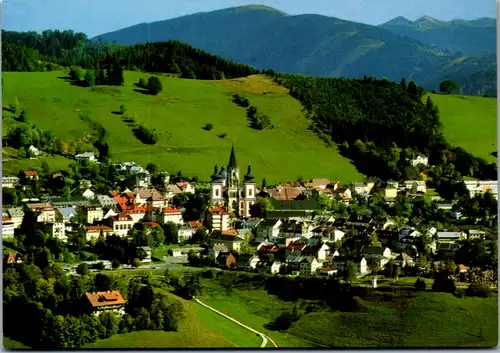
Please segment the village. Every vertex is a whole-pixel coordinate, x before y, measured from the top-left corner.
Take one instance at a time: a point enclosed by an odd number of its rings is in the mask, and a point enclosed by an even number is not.
[[[199,212],[199,219],[188,219],[189,210],[177,201],[181,195],[187,197],[200,193],[200,183],[181,181],[173,182],[167,173],[162,173],[166,189],[161,192],[152,187],[150,172],[133,162],[119,163],[114,167],[134,177],[136,186],[133,190],[111,191],[107,194],[96,194],[89,179],[80,181],[79,196],[24,199],[22,208],[3,205],[2,236],[5,244],[14,239],[27,213],[34,214],[42,232],[65,243],[76,233],[84,234],[86,246],[90,251],[99,239],[113,235],[126,239],[135,228],[150,231],[170,225],[175,225],[174,247],[169,250],[169,261],[163,263],[164,267],[186,265],[295,276],[337,276],[355,266],[357,278],[383,271],[389,264],[411,272],[421,271],[432,262],[436,264],[453,259],[463,240],[487,240],[487,233],[479,229],[438,229],[424,221],[414,225],[395,220],[388,216],[374,217],[368,206],[363,212],[347,211],[360,205],[369,205],[375,187],[386,205],[395,204],[399,195],[405,195],[412,207],[428,193],[425,181],[385,182],[372,178],[346,185],[326,179],[316,179],[286,183],[258,188],[250,166],[241,179],[234,146],[227,167],[215,167],[209,186],[203,196],[206,202],[205,209]],[[80,264],[85,262],[92,272],[120,266],[126,268],[163,266],[152,261],[154,248],[142,245],[140,261],[130,258],[128,262],[114,265],[111,258],[98,258],[65,265],[63,270],[75,273]],[[116,292],[86,293],[97,313],[103,308],[122,311],[125,301],[120,293]],[[497,200],[498,196],[497,181],[464,181],[471,198],[489,191]],[[456,207],[456,200],[444,201],[437,195],[431,195],[431,199],[442,213],[454,220],[462,218],[461,209]],[[322,211],[321,200],[336,202],[344,210],[342,218],[329,211]],[[24,188],[20,178],[6,175],[2,180],[3,188]],[[6,255],[6,265],[20,263],[24,260],[21,254],[12,252]],[[38,171],[24,171],[25,186],[38,178]],[[84,163],[96,163],[91,153],[77,156],[77,160]],[[427,159],[419,156],[412,164],[427,164]],[[460,274],[467,272],[468,266],[457,263]],[[424,262],[420,260],[421,251],[428,252],[428,257]],[[93,296],[104,297],[100,301]],[[56,174],[52,178],[62,177]]]

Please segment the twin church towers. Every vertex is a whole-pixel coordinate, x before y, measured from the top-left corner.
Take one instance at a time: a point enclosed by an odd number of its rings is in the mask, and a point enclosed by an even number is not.
[[[234,144],[233,143],[227,169],[223,167],[219,170],[217,164],[214,168],[214,172],[211,178],[211,186],[210,197],[211,203],[215,206],[219,206],[224,207],[227,211],[232,212],[238,217],[243,218],[250,218],[250,208],[256,201],[256,183],[251,171],[251,167],[248,166],[247,174],[243,176],[243,182],[240,181],[240,176],[235,154]]]

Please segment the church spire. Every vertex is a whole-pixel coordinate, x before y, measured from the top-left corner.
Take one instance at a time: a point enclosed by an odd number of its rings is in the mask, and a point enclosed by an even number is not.
[[[237,164],[235,154],[234,143],[233,143],[231,151],[230,158],[227,168],[228,170],[231,169],[237,169]]]

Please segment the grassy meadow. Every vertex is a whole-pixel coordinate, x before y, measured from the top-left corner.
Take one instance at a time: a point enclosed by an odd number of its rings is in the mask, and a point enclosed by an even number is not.
[[[4,348],[8,350],[23,349],[29,349],[31,348],[19,342],[6,337],[3,337],[3,348]]]
[[[445,138],[450,144],[462,147],[474,155],[483,158],[491,163],[498,160],[491,153],[497,151],[497,99],[473,96],[438,94],[431,94],[431,99],[439,108]]]
[[[193,301],[186,301],[180,298],[171,296],[182,302],[186,316],[180,322],[178,332],[150,331],[142,331],[116,335],[104,340],[99,340],[82,348],[87,349],[107,349],[132,348],[142,349],[147,348],[151,349],[178,348],[220,348],[243,347],[259,347],[262,341],[261,338],[238,325],[197,304]]]
[[[4,106],[9,106],[17,96],[21,109],[25,109],[28,120],[40,128],[52,131],[58,138],[68,141],[73,139],[80,140],[93,133],[88,118],[101,124],[106,131],[105,141],[109,144],[113,161],[136,161],[143,165],[151,162],[172,173],[180,170],[186,175],[208,180],[215,164],[227,165],[231,144],[235,144],[238,162],[243,173],[248,163],[252,165],[254,175],[259,182],[264,176],[268,183],[290,180],[295,180],[299,175],[305,178],[322,177],[348,182],[362,178],[350,161],[342,157],[334,147],[328,147],[307,128],[308,124],[299,102],[288,95],[285,89],[263,76],[252,76],[241,79],[217,81],[188,80],[162,75],[163,92],[156,96],[145,95],[133,85],[141,78],[147,79],[150,75],[138,72],[125,72],[125,85],[120,87],[100,86],[91,88],[74,86],[62,78],[67,75],[62,72],[4,72],[3,77],[4,83],[3,98]],[[245,109],[238,106],[231,101],[232,93],[244,93],[259,111],[269,116],[276,128],[260,131],[250,128]],[[133,123],[141,123],[162,133],[156,145],[144,145],[133,135]],[[4,170],[9,171],[41,163],[40,160],[6,160],[3,164]],[[53,156],[49,163],[51,167],[66,168],[71,161]],[[127,109],[126,119],[115,113],[123,103]],[[206,131],[201,128],[210,122],[214,127],[212,131]],[[217,136],[226,133],[225,139]]]

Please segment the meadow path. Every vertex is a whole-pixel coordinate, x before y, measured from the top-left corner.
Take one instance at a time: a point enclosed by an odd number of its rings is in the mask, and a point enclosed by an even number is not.
[[[265,348],[268,341],[270,341],[276,348],[278,347],[274,341],[263,333],[259,332],[248,326],[225,314],[210,306],[193,297],[194,300],[199,304],[205,307],[226,318],[232,321],[248,330],[257,334],[261,337],[263,341],[260,347],[261,348]]]

